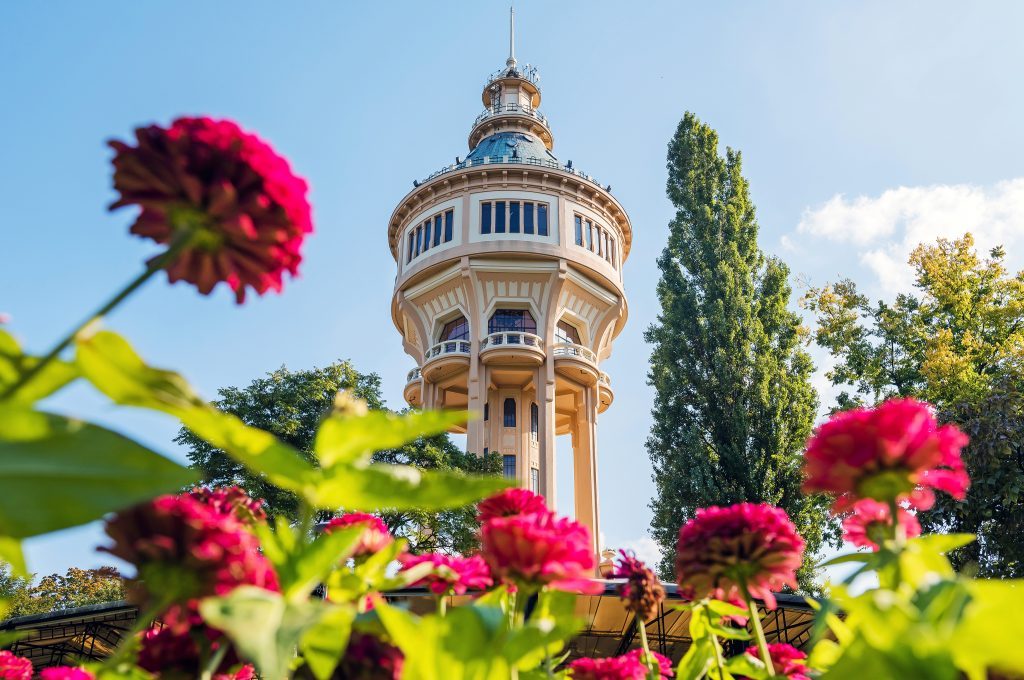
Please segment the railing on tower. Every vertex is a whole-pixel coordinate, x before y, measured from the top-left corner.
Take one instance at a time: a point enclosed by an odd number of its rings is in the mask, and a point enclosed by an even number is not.
[[[421,379],[422,376],[420,368],[414,368],[408,372],[407,377],[407,384]]]
[[[519,78],[527,81],[531,83],[539,89],[540,87],[540,74],[537,68],[528,65],[522,68],[515,67],[511,68],[507,67],[498,70],[490,74],[487,78],[485,85],[489,85],[494,81],[506,78]]]
[[[469,340],[456,339],[443,341],[436,344],[429,348],[425,354],[425,362],[442,355],[469,355],[471,350],[471,344]]]
[[[455,164],[448,165],[432,173],[422,180],[413,181],[415,188],[439,176],[462,169],[495,164],[520,164],[548,168],[562,171],[586,180],[603,189],[610,192],[610,186],[603,186],[597,179],[582,171],[574,168],[568,164],[563,164],[550,158],[524,157],[513,155],[505,155],[501,156],[486,156],[474,160],[470,158]]]
[[[504,346],[520,346],[533,347],[543,352],[544,340],[539,336],[531,333],[516,331],[504,331],[490,334],[481,340],[481,351],[492,348]]]
[[[510,113],[518,113],[527,115],[541,123],[545,127],[550,129],[550,126],[545,116],[533,107],[527,104],[521,105],[517,103],[507,103],[490,107],[477,116],[473,124],[474,127],[486,119]]]
[[[596,366],[598,362],[597,354],[585,346],[573,343],[559,343],[552,346],[551,350],[556,359],[560,357],[578,358],[583,360]]]

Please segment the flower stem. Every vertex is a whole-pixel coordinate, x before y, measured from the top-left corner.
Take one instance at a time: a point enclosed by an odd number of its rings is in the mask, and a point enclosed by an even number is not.
[[[214,674],[223,662],[225,656],[229,646],[226,639],[220,641],[222,643],[214,653],[202,671],[201,680],[211,680]]]
[[[651,653],[648,640],[646,633],[646,625],[641,616],[635,616],[635,621],[641,640],[644,657],[644,661],[649,671],[648,677],[657,679],[660,674],[655,672],[653,655]]]
[[[724,663],[719,642],[717,636],[711,631],[711,636],[712,646],[715,653],[715,661],[718,674],[718,680],[725,678]],[[705,605],[701,606],[708,621],[709,631],[713,624],[710,609]]]
[[[447,592],[442,594],[437,597],[437,615],[442,618],[446,617],[447,602],[448,596]]]
[[[61,352],[69,346],[84,329],[108,314],[156,273],[162,269],[187,246],[192,237],[192,232],[183,231],[170,245],[165,252],[151,260],[142,273],[69,332],[52,348],[30,368],[22,374],[0,394],[0,400],[10,397],[58,357]]]
[[[751,620],[754,630],[761,659],[769,673],[769,676],[775,676],[775,670],[772,662],[765,635],[761,624],[758,610],[753,598],[752,598],[747,590],[746,585],[742,584],[744,594]]]

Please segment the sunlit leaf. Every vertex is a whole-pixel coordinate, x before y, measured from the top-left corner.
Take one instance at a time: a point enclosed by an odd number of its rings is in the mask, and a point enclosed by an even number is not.
[[[73,364],[56,358],[50,362],[11,395],[1,400],[21,404],[32,404],[57,391],[79,376],[78,370]],[[39,363],[40,358],[24,354],[14,337],[5,330],[0,329],[0,394],[2,394],[22,376]]]
[[[452,471],[423,471],[410,466],[377,464],[361,468],[335,468],[325,472],[325,479],[319,483],[315,493],[315,503],[320,507],[343,507],[349,510],[373,511],[384,508],[396,510],[412,509],[435,510],[462,506],[488,496],[510,484],[506,479],[489,476],[468,476]]]
[[[466,421],[468,413],[459,411],[416,411],[400,415],[382,411],[370,411],[364,414],[337,414],[327,417],[320,426],[315,439],[314,450],[322,466],[329,467],[338,464],[349,464],[367,460],[373,452],[397,447],[418,437],[438,434]]]
[[[11,575],[27,578],[29,575],[24,557],[20,540],[5,536],[0,536],[0,561],[7,563],[11,567]],[[2,620],[2,615],[0,615],[0,620]]]
[[[345,652],[350,636],[352,623],[356,615],[355,607],[347,605],[330,604],[325,610],[317,622],[302,634],[299,644],[299,649],[310,670],[318,680],[328,680]]]
[[[966,584],[972,599],[965,609],[963,617],[952,636],[953,654],[958,667],[978,677],[985,677],[987,668],[1001,671],[1009,676],[1024,675],[1024,647],[1021,643],[1022,626],[1020,612],[1024,612],[1024,580],[974,580]]]
[[[197,481],[197,474],[119,434],[95,425],[57,415],[8,406],[0,410],[0,535],[23,538],[78,525],[97,519],[109,512],[147,500],[163,493],[171,493]]]

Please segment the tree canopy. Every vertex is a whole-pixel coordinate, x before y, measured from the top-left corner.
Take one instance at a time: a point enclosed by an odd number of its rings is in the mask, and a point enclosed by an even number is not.
[[[669,145],[667,194],[676,209],[667,244],[657,262],[662,275],[656,289],[662,312],[644,335],[653,346],[648,382],[655,387],[654,424],[646,445],[652,461],[657,494],[652,503],[652,533],[666,556],[660,568],[665,577],[672,575],[670,560],[679,527],[701,507],[746,501],[772,503],[787,510],[807,544],[807,555],[814,555],[835,530],[828,519],[826,500],[801,495],[801,453],[816,416],[817,396],[810,382],[813,366],[806,351],[799,318],[790,308],[789,268],[777,258],[766,257],[757,245],[758,227],[739,153],[727,148],[724,158],[718,152],[718,133],[687,112]]]
[[[343,389],[364,400],[371,409],[387,409],[381,395],[380,376],[360,373],[349,361],[339,361],[324,367],[293,371],[282,367],[242,387],[228,387],[219,389],[215,407],[237,416],[247,424],[268,431],[297,449],[310,461],[316,463],[312,448],[315,431],[320,421],[331,409],[337,392]],[[252,473],[221,450],[213,447],[183,427],[174,440],[186,447],[192,466],[200,470],[206,483],[213,485],[237,484],[254,497],[264,499],[269,516],[283,515],[293,520],[297,519],[298,502],[293,493],[274,486],[261,476]],[[418,511],[392,512],[382,509],[381,515],[391,531],[408,539],[413,552],[432,551],[464,553],[475,547],[475,509],[471,506],[434,513]],[[483,458],[461,451],[446,434],[418,439],[397,449],[380,451],[373,456],[375,462],[411,465],[424,469],[456,469],[475,474],[497,474],[500,470],[498,455]],[[331,513],[325,513],[319,519],[327,519]]]
[[[10,606],[3,618],[61,611],[81,606],[125,599],[124,583],[118,571],[110,566],[93,569],[69,568],[64,575],[55,573],[43,577],[37,582],[32,578],[20,578],[12,575],[8,566],[0,562],[0,598]]]
[[[933,510],[919,514],[925,530],[978,533],[979,541],[953,554],[953,562],[961,569],[976,569],[984,576],[1024,577],[1024,402],[1024,273],[1012,274],[1006,270],[1004,249],[994,247],[985,259],[978,255],[971,233],[961,238],[918,245],[908,260],[915,273],[916,292],[897,295],[894,302],[872,302],[848,279],[808,291],[803,302],[818,317],[814,339],[837,359],[828,376],[833,383],[846,389],[837,397],[837,409],[875,403],[891,396],[913,396],[934,404],[941,419],[958,424],[972,439],[962,454],[973,482],[966,501],[961,504],[941,494]]]

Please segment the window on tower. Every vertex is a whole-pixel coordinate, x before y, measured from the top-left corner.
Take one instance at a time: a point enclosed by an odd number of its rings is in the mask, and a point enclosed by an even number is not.
[[[531,403],[531,438],[534,443],[538,442],[539,438],[539,409],[537,403]]]
[[[579,332],[576,327],[564,320],[559,320],[556,325],[555,334],[556,343],[562,343],[581,344]]]
[[[530,488],[533,493],[540,494],[539,483],[539,470],[536,468],[531,468]]]
[[[492,315],[488,323],[488,333],[513,332],[522,332],[536,334],[537,329],[535,320],[529,310],[521,309],[498,309]]]
[[[617,254],[617,242],[613,231],[579,214],[574,214],[574,242],[576,246],[583,247],[609,262],[614,268],[618,269]]]
[[[481,201],[480,206],[480,233],[485,235],[494,234],[521,234],[546,237],[549,235],[549,204],[531,201],[501,200],[499,201]]]
[[[503,426],[507,428],[515,428],[517,419],[516,414],[517,407],[515,398],[505,398],[503,406]]]
[[[507,216],[506,209],[506,201],[496,201],[494,205],[495,207],[495,233],[505,233],[506,229],[506,220]]]
[[[446,323],[442,328],[439,340],[442,342],[450,340],[469,340],[469,325],[467,319],[461,315],[456,318]]]
[[[451,242],[454,237],[454,209],[448,209],[431,216],[422,222],[410,227],[407,233],[408,244],[406,262],[408,263],[430,249],[439,247],[443,244]]]
[[[503,469],[504,477],[511,479],[516,478],[516,456],[513,454],[505,454],[503,457]]]

